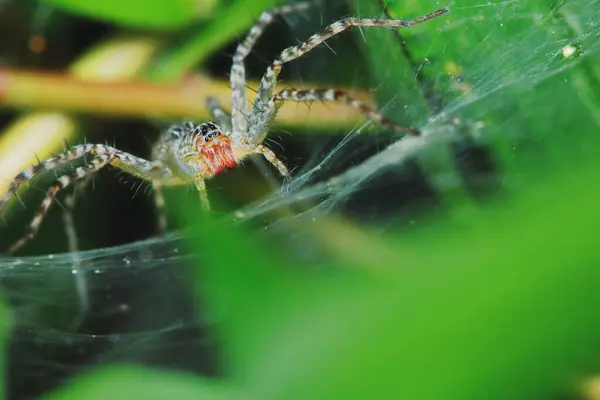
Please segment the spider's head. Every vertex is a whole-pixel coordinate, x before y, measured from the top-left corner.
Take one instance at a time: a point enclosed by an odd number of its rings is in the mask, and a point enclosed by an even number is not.
[[[194,141],[197,151],[199,152],[212,175],[216,175],[228,168],[232,168],[236,165],[236,161],[234,155],[231,145],[231,140],[223,131],[219,126],[211,122],[207,122],[198,125],[194,131],[195,136]]]

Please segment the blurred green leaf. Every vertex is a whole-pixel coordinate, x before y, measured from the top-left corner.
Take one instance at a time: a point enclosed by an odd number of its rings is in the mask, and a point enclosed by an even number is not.
[[[595,317],[600,303],[600,273],[597,247],[600,189],[590,186],[600,167],[599,160],[578,161],[567,170],[556,171],[553,181],[536,185],[496,210],[491,208],[458,227],[451,221],[438,221],[412,235],[405,235],[387,248],[396,254],[396,262],[385,265],[386,271],[347,272],[356,269],[348,259],[341,264],[346,268],[332,278],[332,270],[307,272],[296,269],[293,252],[282,262],[285,249],[274,250],[256,239],[250,239],[229,224],[204,221],[198,237],[211,246],[202,246],[203,263],[197,282],[210,306],[216,305],[211,299],[229,299],[228,307],[220,308],[225,350],[235,348],[250,359],[229,358],[230,366],[248,386],[243,389],[247,398],[388,398],[392,394],[421,399],[474,398],[503,399],[543,399],[568,387],[571,379],[598,360],[597,338],[600,334],[600,321]],[[365,249],[362,239],[348,244],[356,252],[372,250],[374,237]],[[280,256],[269,262],[271,251]],[[209,240],[215,237],[228,237],[222,241]],[[307,240],[305,248],[314,246]]]
[[[173,399],[183,400],[188,399],[201,400],[230,398],[224,384],[215,380],[202,379],[194,375],[179,372],[154,370],[146,367],[125,365],[117,365],[92,371],[66,384],[55,392],[43,397],[48,400],[79,400],[84,399],[88,400],[101,399],[124,400],[135,399],[154,399],[158,400]]]
[[[581,144],[589,139],[584,136],[597,123],[590,120],[590,115],[598,114],[600,71],[597,30],[594,25],[599,9],[597,1],[575,0],[569,2],[537,0],[507,3],[483,3],[473,0],[463,1],[459,4],[390,0],[386,0],[386,7],[393,18],[409,18],[426,13],[440,6],[450,5],[450,12],[440,18],[441,22],[421,25],[429,34],[421,40],[413,35],[414,29],[402,31],[413,60],[430,60],[420,69],[424,80],[432,83],[436,95],[442,100],[444,116],[483,121],[487,127],[485,141],[495,149],[497,159],[515,180],[526,169],[540,162],[540,156],[551,157],[552,162],[568,162],[589,146]],[[587,54],[584,58],[564,58],[560,50],[567,44],[576,45]],[[552,73],[563,70],[562,81],[551,77]],[[565,133],[560,127],[568,127],[570,140],[564,141]],[[581,101],[581,107],[570,106]],[[569,113],[561,112],[565,107],[569,109]]]
[[[147,78],[156,81],[177,81],[220,47],[232,40],[234,36],[242,33],[256,22],[261,12],[274,6],[282,0],[259,0],[253,1],[235,0],[223,5],[218,9],[212,19],[202,26],[183,43],[156,60],[148,69]]]
[[[202,16],[211,12],[218,0],[99,0],[91,1],[69,0],[41,0],[47,4],[71,12],[113,23],[142,28],[150,28],[171,29],[180,28],[188,25]]]
[[[304,290],[305,298],[318,298],[319,302],[306,301],[286,325],[275,327],[265,341],[250,378],[256,398],[367,398],[389,398],[391,393],[404,398],[433,399],[476,398],[499,399],[545,399],[568,388],[573,378],[594,371],[599,355],[596,344],[600,329],[596,311],[600,305],[600,274],[597,248],[600,190],[589,188],[600,165],[596,160],[556,175],[553,183],[535,187],[501,209],[481,214],[467,226],[454,228],[443,221],[425,228],[417,235],[405,236],[396,243],[398,263],[387,266],[398,274],[387,282],[365,282],[362,287],[341,281],[327,288],[327,293]],[[355,242],[352,248],[360,252],[361,242]]]

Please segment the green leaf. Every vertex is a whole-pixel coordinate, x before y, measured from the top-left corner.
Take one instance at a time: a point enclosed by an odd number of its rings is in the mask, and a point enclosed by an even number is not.
[[[418,60],[428,59],[421,72],[424,78],[434,83],[433,89],[443,103],[443,117],[483,122],[486,126],[484,139],[493,146],[503,167],[516,175],[540,162],[541,153],[552,158],[552,162],[561,162],[579,157],[579,153],[587,148],[580,140],[587,141],[584,133],[598,125],[589,116],[595,114],[600,96],[597,89],[600,82],[598,40],[593,23],[598,11],[598,3],[579,0],[566,2],[538,0],[510,3],[489,3],[484,5],[474,0],[467,0],[455,5],[451,2],[426,2],[390,0],[385,2],[391,16],[395,18],[409,18],[424,14],[442,6],[450,5],[450,12],[440,18],[443,24],[423,24],[422,28],[435,29],[423,40],[415,42],[411,35],[407,40],[412,59]],[[576,46],[587,56],[566,58],[561,55],[561,48],[568,44]],[[562,71],[560,80],[552,75]],[[564,141],[565,131],[570,132],[568,140]],[[570,106],[581,101],[581,107]],[[561,112],[567,106],[569,113]]]
[[[203,379],[194,375],[179,372],[154,370],[146,367],[127,365],[117,365],[109,367],[98,369],[78,377],[64,385],[58,390],[42,398],[48,400],[78,400],[82,399],[91,400],[97,399],[101,400],[110,399],[114,400],[137,399],[155,400],[174,399],[183,400],[187,399],[202,400],[212,400],[230,398],[230,393],[222,382]]]
[[[600,189],[588,184],[595,180],[600,161],[587,159],[572,163],[568,169],[555,172],[553,180],[530,187],[516,199],[476,215],[465,221],[440,220],[408,235],[379,241],[393,258],[374,253],[378,239],[365,231],[366,239],[339,231],[341,238],[352,253],[363,253],[381,261],[381,269],[349,273],[362,265],[345,258],[336,264],[346,269],[335,273],[328,267],[319,272],[298,270],[293,252],[267,245],[228,224],[204,221],[195,242],[202,259],[196,281],[210,308],[217,307],[225,352],[236,348],[227,364],[235,377],[247,384],[242,390],[246,398],[382,398],[395,397],[424,399],[473,398],[504,399],[545,399],[568,387],[573,376],[598,360],[597,338],[600,333],[600,321],[595,317],[600,303],[600,273],[597,247]],[[331,234],[327,220],[321,220],[315,228]],[[309,249],[315,245],[307,240],[301,246]],[[298,222],[298,233],[305,226]],[[284,253],[288,261],[279,261]]]
[[[99,0],[91,1],[69,0],[42,0],[47,4],[66,11],[122,25],[141,28],[148,28],[171,29],[180,28],[188,25],[202,16],[211,12],[218,0]]]
[[[154,81],[176,81],[182,78],[191,70],[210,55],[217,49],[230,41],[236,36],[249,29],[258,19],[261,12],[274,6],[282,0],[259,0],[253,1],[235,0],[224,5],[218,9],[212,19],[202,26],[183,43],[159,58],[148,70],[147,77]]]
[[[380,107],[385,115],[397,123],[413,127],[425,121],[432,111],[415,73],[416,67],[406,53],[402,39],[396,30],[376,28],[356,28],[355,36],[360,44],[371,73],[372,86],[377,89],[375,93]],[[381,4],[376,0],[353,0],[348,2],[351,8],[358,16],[368,18],[382,16]],[[434,30],[437,22],[439,26],[439,21],[434,20],[423,24]],[[402,35],[406,29],[399,29]]]
[[[397,241],[398,262],[386,266],[397,274],[386,275],[387,281],[366,281],[360,286],[341,279],[327,288],[327,293],[307,290],[303,308],[297,308],[294,315],[281,325],[273,327],[255,361],[249,392],[257,398],[339,398],[490,399],[536,399],[549,398],[570,386],[574,375],[584,373],[587,365],[595,365],[600,353],[595,344],[600,333],[600,322],[596,317],[600,301],[597,245],[600,190],[590,187],[600,163],[595,161],[581,164],[555,176],[554,182],[534,187],[516,200],[495,211],[491,210],[457,226],[449,221],[441,221]],[[361,252],[361,241],[352,245],[354,252]]]

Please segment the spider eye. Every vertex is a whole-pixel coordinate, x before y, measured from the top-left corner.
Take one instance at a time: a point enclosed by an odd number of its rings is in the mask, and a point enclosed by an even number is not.
[[[208,132],[208,126],[204,124],[203,124],[201,129],[201,133],[204,135],[206,135]]]

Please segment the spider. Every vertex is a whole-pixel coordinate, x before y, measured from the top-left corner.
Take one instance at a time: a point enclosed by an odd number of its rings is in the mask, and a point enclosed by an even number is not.
[[[305,10],[309,7],[309,3],[299,3],[262,12],[258,21],[238,46],[234,55],[230,74],[231,94],[231,113],[227,112],[214,98],[207,98],[206,105],[214,121],[201,123],[186,122],[172,126],[162,134],[152,153],[152,162],[107,145],[99,144],[83,144],[75,146],[60,155],[49,158],[17,174],[0,204],[0,214],[22,184],[27,182],[40,173],[53,170],[65,164],[83,158],[86,162],[70,173],[61,175],[48,190],[46,196],[28,227],[24,236],[7,250],[13,253],[34,237],[43,219],[58,192],[77,180],[87,181],[95,172],[109,165],[151,183],[154,189],[156,206],[159,212],[159,230],[165,230],[163,187],[194,184],[199,193],[202,207],[207,212],[210,208],[205,186],[205,181],[235,166],[250,155],[261,154],[287,180],[290,176],[288,169],[269,148],[262,145],[270,125],[283,102],[338,101],[356,109],[366,117],[383,125],[404,133],[419,135],[419,130],[397,125],[385,118],[368,105],[339,90],[329,89],[296,90],[286,89],[275,93],[275,86],[283,65],[304,55],[330,38],[352,27],[376,27],[407,28],[434,18],[448,12],[449,8],[443,8],[417,18],[408,20],[360,18],[346,18],[333,23],[304,42],[284,49],[268,67],[262,78],[252,109],[248,110],[244,61],[265,29],[277,16]]]

